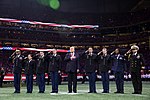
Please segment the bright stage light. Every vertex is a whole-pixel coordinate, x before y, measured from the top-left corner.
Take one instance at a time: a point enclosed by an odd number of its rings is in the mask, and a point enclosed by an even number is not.
[[[60,3],[59,0],[50,0],[50,2],[49,3],[51,8],[55,10],[56,10],[60,7]]]
[[[42,5],[47,6],[55,10],[59,9],[60,5],[60,1],[58,0],[37,0],[38,3]]]

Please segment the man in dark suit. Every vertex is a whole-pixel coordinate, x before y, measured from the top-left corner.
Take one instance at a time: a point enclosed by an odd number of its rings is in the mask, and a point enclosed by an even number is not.
[[[11,56],[10,59],[13,61],[14,67],[13,71],[14,69],[14,85],[15,89],[14,93],[20,93],[20,87],[21,77],[23,62],[24,58],[21,54],[21,51],[20,50],[16,50]]]
[[[114,93],[124,93],[124,72],[126,69],[126,64],[124,56],[120,54],[120,51],[118,47],[116,50],[115,48],[115,51],[111,53],[112,65],[112,70],[115,76],[115,79],[117,91]]]
[[[51,55],[50,54],[48,58],[49,62],[49,66],[48,71],[50,73],[52,85],[52,92],[50,93],[58,93],[58,81],[59,83],[58,79],[59,81],[59,76],[61,68],[61,60],[62,62],[61,56],[57,54],[57,50],[55,49],[54,48],[52,52],[54,53]]]
[[[144,59],[142,54],[138,53],[139,47],[135,45],[134,45],[130,47],[132,48],[124,55],[127,56],[128,60],[130,64],[130,68],[131,78],[133,84],[134,90],[133,94],[142,94],[142,85],[141,74],[141,70],[142,66],[146,65],[145,64]]]
[[[68,72],[68,93],[72,93],[72,82],[73,84],[73,92],[76,93],[77,93],[77,71],[79,67],[79,64],[78,55],[79,54],[75,53],[75,48],[74,47],[70,47],[70,53],[67,53],[64,60],[67,62],[66,69],[67,74]]]
[[[91,48],[88,48],[88,50],[84,52],[81,56],[82,57],[85,59],[85,68],[84,68],[87,75],[88,75],[89,79],[89,92],[87,93],[97,93],[96,90],[96,82],[95,84],[96,80],[96,70],[97,72],[96,58],[97,55],[93,53],[93,48],[89,47]]]
[[[99,52],[97,56],[97,60],[99,65],[99,71],[101,74],[102,79],[103,91],[102,93],[109,93],[109,72],[107,71],[110,71],[111,62],[110,55],[107,54],[107,49],[105,48],[103,48],[101,52]],[[101,54],[102,52],[102,56]]]
[[[44,93],[45,91],[45,76],[46,62],[46,58],[44,54],[44,52],[40,52],[38,57],[37,60],[36,75],[37,73],[37,81],[39,89],[39,93]]]
[[[36,64],[34,60],[32,59],[32,55],[30,54],[28,54],[28,58],[25,63],[25,67],[26,81],[27,89],[27,93],[32,93],[33,87],[33,75],[35,72]]]

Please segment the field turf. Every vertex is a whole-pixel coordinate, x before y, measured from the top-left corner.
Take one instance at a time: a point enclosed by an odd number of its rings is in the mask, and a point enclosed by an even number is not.
[[[46,90],[44,94],[42,94],[38,93],[38,88],[35,84],[34,87],[34,89],[32,94],[27,94],[26,92],[26,88],[24,84],[21,88],[21,92],[20,94],[16,94],[12,93],[14,92],[13,84],[9,84],[9,85],[4,84],[3,88],[0,88],[0,100],[150,100],[150,82],[143,82],[143,91],[142,95],[132,94],[133,90],[133,88],[131,82],[125,82],[125,89],[124,94],[117,94],[113,93],[116,91],[115,83],[114,82],[110,82],[110,93],[108,94],[102,94],[102,86],[101,82],[97,82],[97,92],[99,93],[94,94],[90,93],[89,95],[88,90],[88,82],[84,83],[86,84],[81,84],[79,81],[78,86],[78,93],[74,94],[75,93],[69,94],[67,92],[67,83],[62,83],[62,85],[59,85],[59,93],[57,94],[50,94],[51,90],[51,85],[46,85]]]

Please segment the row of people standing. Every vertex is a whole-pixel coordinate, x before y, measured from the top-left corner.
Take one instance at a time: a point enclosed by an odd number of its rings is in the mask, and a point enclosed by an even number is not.
[[[124,57],[123,57],[116,52],[116,54],[116,55],[115,55],[111,54],[112,55],[107,54],[107,50],[108,49],[104,48],[97,54],[93,53],[93,49],[91,48],[90,48],[86,51],[83,53],[79,55],[75,54],[75,50],[73,46],[72,48],[71,46],[70,51],[72,53],[68,53],[65,58],[66,61],[67,59],[67,63],[68,81],[68,90],[70,94],[72,91],[72,81],[73,83],[73,91],[75,94],[77,90],[76,89],[77,86],[76,85],[77,81],[76,80],[77,75],[76,74],[78,71],[78,62],[77,64],[78,58],[85,59],[85,68],[84,66],[85,71],[88,76],[89,80],[89,92],[87,93],[97,93],[96,88],[96,74],[99,70],[102,78],[103,92],[101,93],[109,93],[109,72],[111,69],[112,64],[112,60],[114,61],[113,65],[115,68],[113,69],[116,74],[115,75],[117,79],[116,81],[118,88],[116,93],[123,93],[123,82],[121,83],[117,81],[119,80],[120,82],[120,75],[119,71],[124,77],[124,72],[125,66]],[[69,78],[70,74],[74,74],[70,79],[70,76]],[[117,58],[116,57],[117,54],[119,57],[119,59]],[[123,78],[121,75],[121,80],[122,82]],[[119,61],[120,58],[121,61]],[[120,66],[119,67],[119,68],[116,67]],[[120,86],[118,86],[118,85],[122,85]],[[71,55],[74,54],[73,56]],[[117,59],[118,59],[119,60],[115,60]],[[98,67],[97,65],[98,62]],[[118,62],[120,63],[117,63]]]
[[[27,58],[22,55],[20,50],[16,50],[10,57],[9,59],[13,62],[14,66],[13,73],[14,71],[14,85],[15,89],[14,93],[20,93],[20,86],[21,78],[22,68],[26,69],[25,70],[26,80],[27,89],[27,93],[32,93],[33,87],[33,75],[36,74],[36,79],[39,89],[39,93],[44,93],[45,89],[45,71],[47,64],[47,60],[49,61],[49,65],[48,72],[51,76],[52,86],[52,93],[56,92],[57,94],[58,90],[58,78],[57,80],[58,75],[61,65],[61,58],[59,54],[58,56],[56,49],[53,50],[53,55],[49,54],[51,53],[45,55],[44,52],[40,52],[39,54],[33,56],[32,54],[28,54]],[[33,58],[34,56],[34,60]]]
[[[122,55],[119,48],[115,49],[110,55],[107,53],[107,48],[103,48],[98,54],[93,53],[93,49],[91,48],[90,48],[86,51],[80,55],[79,55],[75,53],[75,49],[74,47],[70,47],[70,53],[67,54],[65,58],[65,61],[67,61],[67,67],[66,71],[68,72],[68,90],[70,94],[72,91],[72,82],[73,84],[73,92],[75,93],[78,91],[76,90],[77,84],[77,74],[79,66],[77,62],[79,61],[79,58],[84,58],[85,60],[85,68],[84,66],[85,71],[88,76],[89,80],[89,92],[87,93],[97,93],[96,90],[96,72],[99,71],[101,75],[103,90],[102,94],[103,93],[109,93],[109,73],[111,69],[114,73],[116,85],[116,92],[114,93],[124,93],[124,73],[125,71],[130,73],[134,89],[133,95],[134,94],[142,94],[142,89],[141,70],[142,66],[145,66],[144,59],[142,54],[138,53],[139,47],[135,45],[133,45],[129,51],[126,54]],[[127,68],[127,64],[129,61],[129,69]],[[97,65],[96,63],[98,63],[98,67]]]
[[[96,83],[95,85],[96,79],[96,71],[100,71],[102,78],[103,92],[101,93],[109,93],[109,71],[112,69],[114,72],[116,83],[117,91],[114,93],[124,93],[123,85],[124,85],[123,79],[124,77],[124,71],[126,68],[126,63],[124,55],[120,55],[119,49],[116,49],[111,55],[107,54],[107,50],[108,49],[104,48],[98,54],[94,54],[92,48],[89,48],[88,50],[81,54],[76,53],[74,47],[70,47],[70,52],[66,54],[64,61],[66,61],[67,62],[66,67],[66,71],[68,74],[68,92],[70,93],[74,92],[75,94],[77,91],[77,72],[79,72],[79,58],[84,59],[85,59],[85,66],[84,68],[89,78],[89,93],[96,93]],[[37,58],[36,61],[32,59],[32,55],[30,54],[28,55],[28,59],[26,62],[25,68],[27,84],[27,93],[32,93],[33,85],[33,76],[35,68],[36,68],[37,81],[39,89],[39,93],[44,93],[45,89],[45,70],[46,64],[45,62],[47,58],[49,62],[49,67],[48,72],[49,72],[51,76],[52,86],[52,93],[58,93],[58,74],[60,73],[61,69],[61,64],[62,60],[60,55],[57,54],[57,50],[55,48],[52,55],[44,55],[44,52],[40,52],[40,53]],[[16,50],[13,62],[14,62],[14,82],[15,92],[13,93],[20,93],[20,88],[21,70],[22,66],[21,63],[23,59],[21,55],[21,51],[20,50]],[[139,56],[140,60],[136,59],[143,63],[139,63],[137,64],[144,64],[143,58],[140,54]],[[133,52],[133,46],[130,53],[129,51],[126,55],[131,54],[132,50]],[[134,93],[139,93],[139,95],[142,91],[137,92],[136,88],[135,90]],[[130,57],[127,57],[129,61],[131,61]],[[136,45],[135,47],[134,45],[134,49],[137,49]],[[133,81],[133,85],[136,85],[134,83]],[[96,63],[98,63],[98,67],[97,65]],[[135,88],[137,87],[136,86],[133,87]],[[134,62],[129,62],[132,63]],[[136,80],[131,80],[134,81]],[[72,87],[73,84],[73,89]]]

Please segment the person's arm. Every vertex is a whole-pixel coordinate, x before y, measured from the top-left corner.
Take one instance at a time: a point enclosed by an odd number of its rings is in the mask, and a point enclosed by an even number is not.
[[[67,61],[71,61],[69,54],[66,54],[65,59],[64,57],[64,61],[69,62]]]
[[[80,68],[79,59],[79,55],[77,53],[76,57],[76,61],[77,71],[78,74]]]
[[[140,54],[141,64],[143,66],[145,66],[145,62],[144,58],[142,54]]]
[[[36,62],[37,61],[33,60],[33,74],[36,74]]]
[[[127,63],[125,62],[127,62],[124,56],[122,57],[123,59],[123,63],[124,71],[127,72],[128,72]]]
[[[62,59],[60,55],[59,56],[59,71],[61,71],[62,65]]]
[[[110,71],[112,67],[112,59],[110,55],[108,57],[108,65]]]

